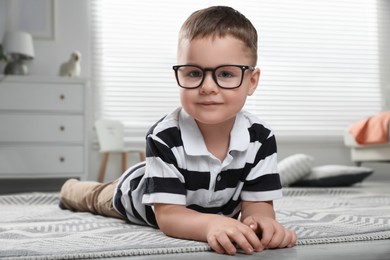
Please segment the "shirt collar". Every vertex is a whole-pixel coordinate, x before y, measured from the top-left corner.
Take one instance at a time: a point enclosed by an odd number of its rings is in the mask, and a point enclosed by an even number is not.
[[[209,153],[206,146],[202,135],[194,119],[182,108],[179,115],[179,127],[181,130],[181,136],[183,141],[183,145],[185,152],[189,155],[197,156],[202,155],[209,155]]]
[[[185,152],[189,155],[197,156],[202,155],[207,155],[211,154],[208,151],[202,135],[198,126],[194,119],[182,108],[179,114],[179,127],[181,130],[181,135]],[[245,118],[242,112],[239,112],[236,117],[230,136],[230,144],[229,151],[235,150],[240,151],[244,151],[248,148],[250,139],[248,129],[248,122]]]
[[[239,112],[236,117],[236,119],[231,132],[230,139],[230,144],[229,151],[235,150],[240,151],[244,151],[248,149],[250,140],[249,132],[248,128],[250,127],[249,122],[245,117],[243,113],[244,112]]]

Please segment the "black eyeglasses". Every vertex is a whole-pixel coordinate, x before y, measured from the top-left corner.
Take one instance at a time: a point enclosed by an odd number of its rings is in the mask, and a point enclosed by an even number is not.
[[[209,70],[212,74],[212,77],[215,82],[220,88],[227,89],[232,89],[240,87],[242,83],[244,75],[245,70],[253,70],[256,68],[251,66],[237,65],[223,65],[213,68],[202,68],[196,65],[177,65],[173,67],[178,85],[183,88],[190,89],[197,88],[202,85],[205,77],[205,73]]]

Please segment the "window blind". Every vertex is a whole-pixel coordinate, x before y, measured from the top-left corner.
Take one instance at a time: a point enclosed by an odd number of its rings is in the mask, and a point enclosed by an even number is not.
[[[127,141],[134,143],[142,143],[147,130],[156,121],[180,105],[178,96],[179,90],[171,68],[176,62],[177,35],[182,23],[193,11],[212,5],[229,5],[241,12],[250,19],[259,32],[259,54],[258,65],[261,70],[260,82],[255,95],[249,98],[245,108],[256,114],[270,124],[279,137],[340,137],[346,127],[352,122],[381,111],[380,53],[378,29],[382,23],[378,17],[376,1],[368,0],[292,0],[201,1],[157,0],[132,1],[120,0],[115,1],[101,0],[91,0],[93,67],[93,81],[96,92],[96,116],[121,120],[125,124]]]

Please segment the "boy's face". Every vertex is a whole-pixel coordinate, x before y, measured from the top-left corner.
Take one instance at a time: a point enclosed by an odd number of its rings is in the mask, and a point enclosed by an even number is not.
[[[182,105],[186,112],[194,118],[200,126],[203,124],[208,125],[227,124],[231,126],[234,121],[236,114],[241,110],[245,103],[247,97],[253,94],[257,86],[260,74],[260,70],[257,68],[254,70],[245,70],[242,83],[240,87],[232,89],[224,89],[219,87],[213,79],[211,71],[207,71],[204,76],[204,81],[200,87],[193,89],[187,89],[181,88],[180,96]],[[196,38],[191,41],[181,41],[178,51],[178,64],[183,65],[196,65],[202,68],[214,68],[223,65],[253,65],[249,50],[245,46],[243,42],[231,36],[226,36],[221,38],[219,37]]]

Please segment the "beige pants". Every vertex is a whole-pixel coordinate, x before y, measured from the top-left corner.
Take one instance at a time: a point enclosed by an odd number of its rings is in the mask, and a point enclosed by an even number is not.
[[[75,179],[68,179],[64,184],[61,189],[60,198],[62,205],[68,209],[75,211],[88,212],[104,216],[125,219],[123,215],[117,212],[113,206],[112,200],[118,180],[108,183],[91,182],[79,181]]]

